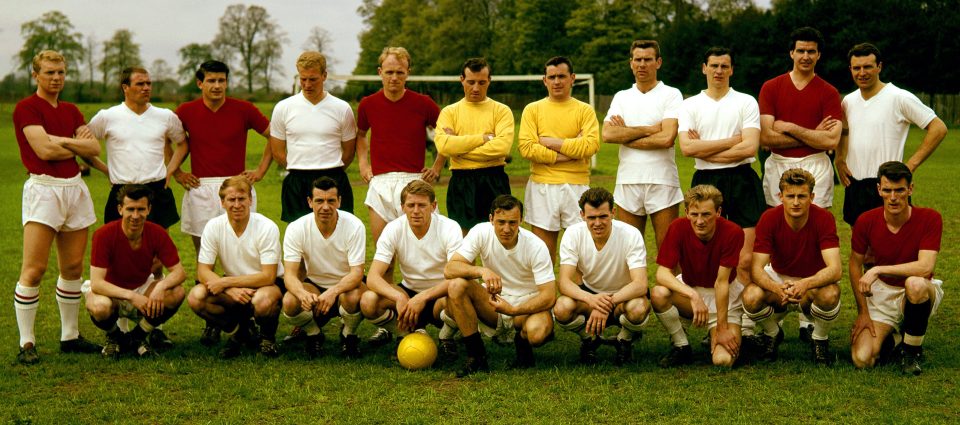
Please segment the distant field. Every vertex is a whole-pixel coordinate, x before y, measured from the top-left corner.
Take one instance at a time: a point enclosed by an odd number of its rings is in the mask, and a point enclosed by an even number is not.
[[[12,299],[0,313],[0,362],[9,365],[0,370],[0,420],[10,423],[376,423],[732,423],[953,423],[960,421],[960,353],[955,348],[960,336],[960,312],[955,284],[960,278],[956,248],[960,242],[960,184],[955,161],[960,160],[960,132],[952,132],[917,175],[914,203],[939,209],[944,219],[943,247],[937,266],[937,276],[945,281],[946,296],[924,342],[927,358],[922,377],[902,377],[896,367],[858,373],[849,362],[849,330],[855,316],[855,306],[846,278],[841,282],[843,310],[832,335],[832,348],[841,358],[831,369],[812,366],[807,348],[796,340],[796,318],[790,315],[780,361],[771,365],[750,365],[726,372],[708,366],[705,351],[695,346],[699,364],[677,370],[660,370],[654,362],[668,350],[668,338],[655,320],[635,347],[635,362],[623,368],[611,367],[612,349],[602,349],[600,366],[588,367],[577,365],[577,337],[558,329],[557,340],[536,351],[538,366],[534,370],[519,372],[504,370],[513,350],[488,343],[494,372],[463,380],[454,379],[452,366],[417,372],[403,371],[391,357],[391,348],[367,350],[361,360],[349,361],[332,354],[310,362],[296,348],[271,361],[248,355],[228,362],[217,359],[215,350],[197,344],[202,322],[186,306],[164,327],[178,345],[158,359],[106,361],[97,356],[63,355],[58,352],[59,323],[54,294],[56,263],[53,256],[42,287],[37,331],[42,362],[30,368],[15,364],[17,335]],[[18,155],[11,119],[13,104],[0,104],[0,161],[0,221],[0,232],[7,242],[0,247],[0,272],[6,297],[11,297],[21,262],[20,196],[25,172]],[[259,211],[279,222],[280,174],[273,168],[258,186]],[[617,165],[617,146],[602,146],[593,183],[613,189]],[[170,230],[188,273],[187,287],[192,286],[195,268],[192,245],[176,224]],[[99,217],[110,186],[105,175],[96,173],[86,179]],[[528,166],[515,150],[509,167],[514,194],[522,198]],[[264,146],[264,138],[251,133],[247,164],[255,164]],[[355,162],[349,169],[359,207],[368,187],[359,180]],[[689,187],[693,161],[678,155],[682,187]],[[81,313],[81,330],[89,338],[102,342],[103,334]],[[846,260],[849,253],[849,226],[838,220],[846,276]],[[445,212],[447,170],[437,188],[441,212]],[[913,153],[923,133],[913,130],[906,151]],[[88,120],[104,105],[80,105]],[[843,194],[837,189],[833,211],[841,216]],[[647,231],[650,264],[654,260],[653,231]],[[690,340],[698,342],[704,331],[692,330]],[[367,336],[374,328],[364,323],[360,336]],[[328,341],[335,340],[333,325],[327,328]],[[356,214],[366,222],[366,208],[359,208]],[[174,185],[178,204],[184,190]],[[372,242],[368,242],[367,259],[373,256]],[[259,105],[268,116],[273,105]],[[289,326],[281,323],[280,335],[287,334]]]

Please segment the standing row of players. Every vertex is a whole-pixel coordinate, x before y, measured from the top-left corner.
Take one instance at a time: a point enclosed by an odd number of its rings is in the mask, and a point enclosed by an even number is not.
[[[251,128],[271,137],[272,152],[266,151],[257,170],[245,173],[252,182],[263,176],[272,156],[292,171],[284,183],[284,219],[290,221],[303,212],[304,191],[317,175],[331,174],[345,198],[344,209],[352,210],[352,193],[342,167],[352,161],[355,142],[363,178],[372,181],[366,202],[371,211],[371,228],[376,239],[387,221],[397,216],[397,192],[412,178],[435,179],[445,160],[441,154],[430,169],[422,168],[422,149],[401,149],[413,140],[423,146],[422,127],[432,125],[438,109],[429,99],[404,88],[411,58],[402,48],[386,48],[380,60],[384,89],[365,99],[359,110],[359,131],[355,134],[350,107],[322,90],[326,63],[319,54],[305,53],[298,62],[303,92],[277,105],[271,124],[241,102],[225,97],[227,69],[197,71],[203,98],[177,109],[189,115],[188,106],[194,106],[195,120],[179,115],[190,141],[165,158],[173,157],[166,169],[190,189],[184,199],[184,229],[198,245],[201,226],[188,227],[196,215],[217,213],[215,191],[224,176],[242,173],[245,142],[217,145],[222,129]],[[814,140],[839,133],[838,121],[826,114],[811,132],[785,121],[790,117],[769,110],[757,122],[756,101],[729,88],[733,54],[723,49],[712,49],[706,53],[703,69],[709,88],[683,105],[679,93],[655,79],[662,61],[656,41],[637,41],[631,48],[631,65],[638,84],[618,94],[603,128],[605,141],[624,143],[618,175],[619,218],[642,229],[647,215],[651,215],[659,243],[665,237],[663,229],[677,214],[681,195],[671,148],[679,123],[681,151],[698,159],[695,183],[714,182],[728,198],[726,214],[747,229],[747,240],[764,204],[757,201],[757,179],[748,166],[756,152],[758,139],[766,144],[764,123],[791,143],[815,146]],[[531,207],[527,220],[554,253],[559,230],[580,220],[572,207],[589,182],[588,158],[599,148],[598,127],[592,110],[569,96],[574,78],[569,60],[556,57],[546,64],[544,81],[550,96],[525,108],[520,131],[520,152],[533,163],[526,198]],[[491,70],[482,60],[470,60],[462,71],[466,99],[439,112],[437,145],[441,153],[451,157],[451,194],[448,210],[465,228],[486,218],[485,204],[469,197],[481,189],[480,200],[510,191],[502,163],[511,145],[513,124],[509,109],[485,97]],[[42,267],[37,267],[36,252],[25,244],[24,267],[17,295],[22,348],[32,349],[32,319]],[[910,97],[877,79],[880,68],[879,51],[868,45],[858,45],[850,53],[851,70],[861,90],[850,95],[865,98],[892,91]],[[823,82],[812,72],[823,40],[815,30],[801,29],[790,43],[795,69],[789,73],[795,91],[812,82]],[[74,128],[61,139],[36,140],[36,129],[47,130],[34,119],[17,122],[18,138],[29,171],[34,174],[23,151],[46,141],[81,157],[91,157],[100,150]],[[117,113],[132,111],[141,118],[149,111],[163,111],[149,105],[149,75],[133,71],[121,86],[127,100]],[[64,68],[62,60],[43,60],[40,54],[35,62],[39,93],[28,102],[62,89]],[[928,130],[926,140],[908,163],[914,169],[941,141],[946,128],[928,109],[918,122]],[[46,232],[45,255],[55,235],[59,248],[76,250],[75,234],[61,236],[57,226],[28,218],[25,186],[25,236]],[[873,143],[866,134],[871,126],[848,120],[850,147]],[[79,281],[61,266],[62,306],[68,308]],[[915,117],[904,110],[924,107],[895,98],[890,109],[893,115]],[[61,347],[84,346],[71,330],[67,317]],[[746,243],[740,259],[741,274],[749,277],[749,249],[753,243]],[[178,171],[179,163],[188,151],[192,156],[193,174]],[[162,139],[177,140],[176,125],[167,117],[168,128],[161,129]],[[842,154],[841,172],[857,161],[868,159]],[[107,133],[109,163],[123,164],[122,149],[115,159]],[[203,170],[201,164],[233,167],[237,170]],[[903,140],[886,142],[902,157]],[[891,119],[905,136],[907,123]],[[233,113],[217,114],[221,107],[229,105]],[[744,177],[730,179],[729,175],[749,171]],[[140,159],[133,164],[159,163]],[[883,150],[869,149],[866,157]],[[45,63],[60,70],[42,69]],[[231,125],[221,122],[231,114]]]

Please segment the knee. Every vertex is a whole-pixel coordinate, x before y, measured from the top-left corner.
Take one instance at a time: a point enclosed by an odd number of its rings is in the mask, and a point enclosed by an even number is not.
[[[868,346],[854,344],[851,348],[851,359],[856,369],[867,369],[872,368],[875,364],[877,356],[874,354],[872,349]]]
[[[628,301],[625,306],[625,315],[630,322],[639,324],[641,322],[646,319],[650,312],[650,304],[645,298],[641,297]]]
[[[188,304],[193,311],[198,313],[205,310],[208,296],[208,291],[204,285],[197,285],[192,288],[187,297]]]
[[[929,292],[927,280],[925,278],[914,276],[906,278],[905,287],[906,297],[910,303],[917,304],[925,302],[929,299]]]
[[[377,304],[379,303],[380,297],[376,292],[368,290],[361,295],[360,302],[360,308],[364,316],[368,318],[373,318],[377,316]]]
[[[301,303],[299,299],[291,293],[287,292],[283,297],[282,302],[282,308],[284,313],[290,316],[300,313],[301,309]]]
[[[763,297],[764,299],[764,291],[759,285],[751,284],[742,292],[742,301],[745,309],[750,312],[756,312],[764,307]]]
[[[724,348],[717,346],[712,355],[712,361],[713,365],[720,367],[727,368],[731,368],[735,362],[736,358],[732,355]]]
[[[840,301],[840,289],[838,284],[831,284],[826,286],[819,288],[816,293],[814,298],[815,302],[819,307],[826,308],[831,308],[836,306]]]
[[[448,294],[449,298],[455,299],[462,298],[467,292],[470,281],[462,278],[457,278],[449,281],[448,290]]]
[[[171,309],[175,309],[179,307],[183,301],[186,294],[184,289],[182,285],[179,285],[171,289],[167,290],[164,296],[164,304],[166,308]]]
[[[46,271],[46,263],[41,264],[24,264],[21,275],[19,279],[21,284],[25,286],[32,287],[39,286],[42,278]]]
[[[260,317],[272,316],[276,314],[280,300],[280,290],[275,286],[266,287],[258,289],[251,301],[254,309],[255,316]]]
[[[752,263],[753,253],[751,252],[741,252],[739,257],[738,264],[738,268],[741,270],[745,270],[749,271],[752,267]],[[741,281],[745,280],[749,280],[749,275],[747,276],[741,277]]]
[[[536,347],[542,345],[546,342],[553,330],[553,325],[552,318],[547,314],[545,318],[539,318],[536,320],[527,320],[524,325],[524,330],[528,340],[532,346]]]
[[[103,296],[88,296],[86,299],[86,309],[92,318],[97,321],[103,321],[108,319],[112,315],[113,303],[111,299]]]
[[[82,257],[76,260],[62,260],[64,261],[60,266],[60,276],[69,279],[76,279],[82,277],[83,268]]]
[[[664,286],[656,285],[651,290],[651,302],[655,311],[659,312],[663,312],[669,309],[671,305],[670,298],[672,294],[670,290]]]
[[[573,319],[576,303],[574,300],[566,296],[561,295],[557,299],[553,311],[554,315],[559,322],[568,322]]]

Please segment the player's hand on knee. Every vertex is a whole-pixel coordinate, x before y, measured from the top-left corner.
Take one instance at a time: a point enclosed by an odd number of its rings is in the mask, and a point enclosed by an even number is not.
[[[318,297],[316,302],[315,309],[320,313],[324,315],[328,313],[330,309],[336,301],[336,295],[331,291],[326,291]]]
[[[500,276],[491,270],[487,268],[483,268],[483,271],[481,275],[481,279],[483,280],[486,285],[486,289],[491,295],[495,295],[500,293],[502,289],[502,280]]]
[[[301,309],[305,311],[314,311],[316,305],[317,305],[319,297],[315,294],[308,291],[304,291],[304,293],[300,296],[298,298],[301,304]]]
[[[729,352],[732,356],[737,356],[739,349],[739,342],[734,332],[728,328],[722,328],[718,326],[716,332],[717,345],[721,346]]]
[[[239,304],[249,304],[252,300],[253,295],[255,294],[255,290],[248,288],[229,288],[222,292],[230,298],[230,299]]]
[[[425,306],[425,302],[417,296],[415,296],[406,303],[402,312],[398,312],[400,319],[401,328],[407,330],[413,330],[416,326],[419,317]]]
[[[587,304],[591,309],[599,311],[604,314],[608,314],[612,311],[615,306],[613,299],[612,294],[592,294],[588,297]]]
[[[693,325],[696,327],[703,327],[708,323],[709,317],[709,309],[701,298],[698,293],[695,297],[691,298],[691,307],[693,311]]]
[[[605,312],[599,311],[595,309],[591,313],[587,321],[586,325],[586,329],[589,334],[598,336],[603,333],[606,323],[607,318],[609,313]]]
[[[858,314],[855,320],[854,325],[851,331],[851,344],[853,344],[862,332],[869,331],[872,337],[876,338],[876,331],[872,320],[868,314]]]
[[[213,295],[218,295],[226,290],[227,288],[224,283],[221,279],[217,279],[206,283],[204,285],[208,291]]]

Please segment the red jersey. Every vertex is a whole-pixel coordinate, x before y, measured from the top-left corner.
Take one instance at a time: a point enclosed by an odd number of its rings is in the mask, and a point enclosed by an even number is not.
[[[382,90],[361,99],[357,112],[358,129],[363,132],[372,129],[372,134],[368,134],[372,171],[374,175],[392,172],[404,172],[419,173],[423,169],[426,149],[426,126],[435,127],[440,110],[430,97],[407,89],[401,99],[395,102],[388,100]]]
[[[874,255],[878,266],[895,265],[917,261],[919,250],[940,251],[942,230],[942,217],[938,212],[930,208],[912,207],[910,219],[894,234],[887,227],[884,217],[883,207],[878,207],[862,214],[857,220],[852,233],[852,251],[864,255],[869,247]],[[906,278],[886,275],[881,275],[880,280],[892,286],[903,287]],[[932,274],[926,277],[932,279]]]
[[[690,286],[713,288],[718,274],[719,267],[726,267],[732,269],[729,276],[729,282],[733,282],[736,277],[736,269],[739,262],[739,255],[744,242],[744,233],[738,225],[721,217],[717,217],[715,233],[710,241],[704,243],[695,234],[689,219],[682,217],[672,222],[660,247],[657,259],[658,265],[672,269],[679,263],[684,283]]]
[[[58,101],[58,107],[53,107],[45,100],[35,94],[18,102],[14,109],[13,116],[14,127],[22,161],[29,173],[60,178],[70,178],[75,176],[80,172],[78,164],[74,158],[47,161],[39,158],[27,140],[22,130],[27,126],[36,125],[42,126],[48,135],[54,136],[74,138],[77,128],[86,124],[84,118],[76,106],[68,102]]]
[[[788,121],[808,129],[815,129],[823,119],[829,116],[839,120],[843,120],[843,111],[838,90],[817,75],[801,90],[797,90],[790,77],[788,72],[765,82],[760,91],[758,102],[761,115],[772,115],[777,120]],[[806,157],[823,151],[805,145],[800,147],[786,148],[774,148],[771,152],[788,157]]]
[[[151,222],[146,222],[144,228],[140,247],[136,250],[132,249],[127,238],[122,229],[120,220],[115,220],[99,228],[93,235],[91,254],[91,266],[107,269],[106,280],[112,284],[125,289],[134,289],[144,284],[150,275],[154,257],[158,258],[165,267],[170,268],[181,262],[176,247],[167,233],[162,227]]]
[[[812,276],[826,267],[821,251],[839,247],[839,238],[837,234],[835,218],[831,212],[815,205],[811,205],[807,222],[799,231],[793,231],[784,216],[784,206],[780,205],[764,212],[757,225],[754,252],[770,254],[770,261],[774,271],[783,275],[801,278]]]
[[[211,110],[199,99],[181,104],[175,111],[183,124],[184,129],[188,134],[189,149],[191,157],[191,173],[198,177],[222,177],[240,175],[246,168],[246,152],[248,129],[262,134],[269,126],[269,121],[262,112],[249,102],[228,97],[220,108],[215,112]]]

